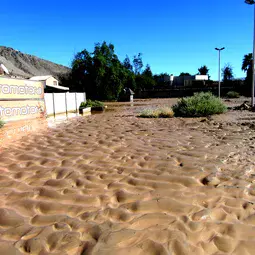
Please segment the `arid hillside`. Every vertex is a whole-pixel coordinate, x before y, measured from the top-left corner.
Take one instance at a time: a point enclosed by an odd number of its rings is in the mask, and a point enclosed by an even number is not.
[[[49,74],[58,77],[63,74],[67,73],[70,69],[68,67],[57,64],[37,57],[32,55],[26,54],[8,47],[0,46],[0,63],[4,64],[8,69],[12,76],[20,77],[25,78],[29,78],[33,76],[43,75],[47,75]]]

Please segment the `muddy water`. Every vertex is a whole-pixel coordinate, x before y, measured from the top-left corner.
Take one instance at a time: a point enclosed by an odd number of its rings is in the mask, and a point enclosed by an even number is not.
[[[255,228],[254,155],[255,133],[252,119],[255,115],[242,112],[232,112],[209,119],[142,119],[135,116],[145,106],[173,104],[174,100],[148,100],[129,104],[109,103],[106,113],[77,118],[49,127],[45,126],[38,132],[33,132],[14,143],[5,147],[0,153],[0,254],[154,254],[254,254]]]

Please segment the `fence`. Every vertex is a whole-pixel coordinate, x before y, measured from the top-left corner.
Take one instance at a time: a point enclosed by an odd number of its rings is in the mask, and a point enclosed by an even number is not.
[[[45,93],[44,96],[46,108],[46,112],[49,117],[49,115],[53,115],[55,116],[56,114],[65,113],[73,111],[78,112],[79,107],[81,103],[86,101],[86,93],[71,93],[68,92],[64,93]]]
[[[211,92],[215,95],[218,95],[218,86],[214,86],[214,87],[195,88],[185,87],[179,87],[168,89],[155,89],[140,91],[136,92],[135,96],[137,99],[140,98],[172,98],[181,97],[192,96],[194,93],[199,92]],[[223,87],[222,85],[221,89],[221,93],[223,97],[228,91],[233,90],[233,87]]]

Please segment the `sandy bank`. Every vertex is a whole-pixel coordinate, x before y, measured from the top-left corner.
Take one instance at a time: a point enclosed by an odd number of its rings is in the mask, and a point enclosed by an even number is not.
[[[255,129],[253,123],[255,114],[246,112],[233,112],[207,119],[140,119],[135,116],[137,112],[148,105],[160,105],[174,103],[172,99],[138,101],[132,107],[128,104],[111,103],[107,113],[73,119],[66,123],[32,133],[17,142],[5,146],[0,153],[0,254],[137,254],[141,255],[158,254],[243,254],[254,254],[255,230],[255,167]]]

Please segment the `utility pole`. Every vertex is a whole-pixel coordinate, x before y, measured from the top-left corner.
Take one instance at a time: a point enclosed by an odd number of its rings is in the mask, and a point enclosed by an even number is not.
[[[221,74],[220,65],[221,55],[221,51],[225,49],[225,47],[221,48],[215,48],[215,51],[216,49],[219,53],[219,63],[218,78],[218,83],[219,81],[218,88],[218,93],[219,99],[221,95],[220,91],[221,93],[220,89],[221,91],[220,86],[221,88]]]
[[[246,3],[250,5],[254,5],[254,24],[253,39],[253,53],[252,68],[253,72],[252,77],[252,84],[251,105],[253,109],[254,107],[255,102],[254,97],[254,92],[255,80],[254,76],[255,74],[255,70],[254,72],[255,68],[254,66],[255,64],[255,59],[254,61],[255,55],[255,5],[255,1],[253,0],[245,0],[245,4]]]

